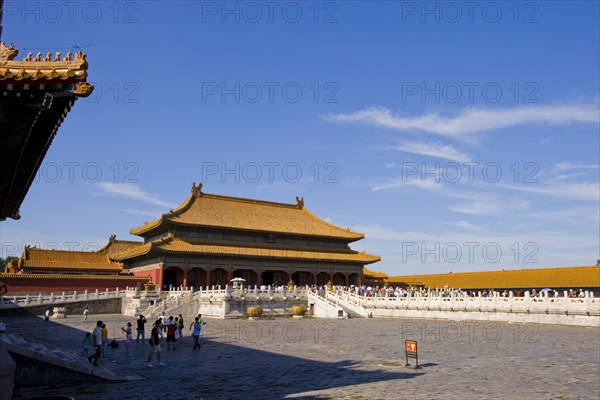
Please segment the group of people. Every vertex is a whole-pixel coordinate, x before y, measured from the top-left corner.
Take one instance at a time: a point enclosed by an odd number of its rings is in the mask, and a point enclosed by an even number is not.
[[[165,365],[161,360],[161,343],[166,334],[167,350],[176,350],[176,343],[182,340],[184,323],[182,315],[180,313],[178,317],[171,316],[165,321],[165,316],[160,316],[155,322],[151,331],[149,342],[151,348],[147,356],[147,368],[153,368],[152,359],[155,354],[159,366]],[[189,329],[193,330],[192,335],[194,342],[193,351],[202,347],[199,342],[202,326],[206,324],[201,318],[201,314],[199,314],[190,325]]]
[[[161,360],[161,342],[165,339],[167,343],[167,350],[176,350],[177,343],[181,341],[183,337],[184,321],[183,317],[180,313],[178,317],[169,316],[168,318],[161,315],[153,324],[149,339],[150,350],[147,356],[147,367],[154,367],[152,360],[155,355],[159,366],[165,365]],[[108,338],[108,330],[104,321],[97,321],[95,329],[91,332],[86,332],[83,342],[83,356],[87,357],[89,362],[96,366],[99,366],[99,359],[103,357],[108,346],[115,348],[119,346],[115,339],[109,343]],[[194,342],[192,350],[196,350],[201,348],[200,341],[200,337],[202,326],[206,324],[201,318],[200,313],[190,325],[188,330],[191,330]],[[140,315],[137,321],[137,330],[136,343],[145,342],[145,324],[148,322],[144,315]],[[133,336],[133,324],[129,321],[125,327],[120,328],[125,335],[125,352],[128,353]],[[87,317],[90,311],[86,308],[88,312],[84,314],[84,322],[87,322]]]

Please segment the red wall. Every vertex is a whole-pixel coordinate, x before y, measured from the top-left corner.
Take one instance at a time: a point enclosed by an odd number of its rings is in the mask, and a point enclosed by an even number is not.
[[[157,287],[162,288],[163,280],[162,272],[162,268],[155,268],[157,269],[138,271],[133,272],[133,275],[142,277],[147,278],[145,277],[151,276],[152,281]]]
[[[133,280],[128,278],[127,280],[107,277],[106,279],[62,279],[9,277],[1,276],[0,281],[8,285],[8,292],[5,296],[9,297],[21,293],[51,293],[49,292],[59,293],[63,291],[81,291],[88,290],[88,292],[93,292],[97,289],[104,292],[108,287],[109,290],[124,289],[128,286],[133,287],[139,286],[140,290],[147,281],[147,277],[143,277]]]

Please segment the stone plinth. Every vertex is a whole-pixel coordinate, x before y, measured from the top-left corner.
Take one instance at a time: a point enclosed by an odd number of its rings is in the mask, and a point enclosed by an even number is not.
[[[67,308],[65,307],[54,307],[53,309],[53,313],[51,317],[51,319],[67,318]]]

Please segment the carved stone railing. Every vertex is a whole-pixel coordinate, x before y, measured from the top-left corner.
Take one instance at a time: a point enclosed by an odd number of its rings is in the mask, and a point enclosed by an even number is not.
[[[108,289],[102,291],[96,290],[91,292],[87,290],[83,291],[79,291],[55,293],[34,295],[14,296],[6,296],[0,297],[0,309],[7,309],[40,306],[46,305],[49,306],[59,304],[87,301],[111,299],[124,297],[129,290],[136,290],[127,288],[124,291],[117,288],[113,292]]]
[[[515,313],[598,316],[600,315],[600,298],[594,298],[590,292],[585,292],[585,297],[570,298],[565,290],[563,297],[549,297],[546,292],[540,297],[533,297],[526,291],[524,297],[515,297],[511,295],[504,297],[500,296],[499,292],[494,292],[492,296],[483,296],[480,292],[476,297],[460,296],[453,292],[446,296],[435,295],[431,293],[424,295],[417,293],[414,297],[374,296],[367,297],[344,291],[338,291],[327,294],[338,299],[338,304],[355,311],[361,309],[379,309],[433,311],[493,312]]]

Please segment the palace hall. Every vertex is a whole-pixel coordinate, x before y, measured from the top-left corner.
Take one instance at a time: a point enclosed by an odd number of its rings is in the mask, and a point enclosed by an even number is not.
[[[143,237],[143,242],[118,241],[113,236],[101,251],[107,252],[110,258],[123,264],[128,271],[138,276],[150,276],[157,285],[179,287],[224,285],[237,277],[245,279],[247,285],[275,285],[286,284],[291,280],[297,285],[325,284],[330,281],[337,285],[362,284],[363,266],[380,261],[380,257],[352,250],[349,244],[364,238],[363,234],[329,224],[311,213],[306,209],[302,198],[296,198],[296,204],[279,203],[203,193],[202,186],[193,184],[191,193],[181,205],[153,221],[131,229],[130,234]]]

